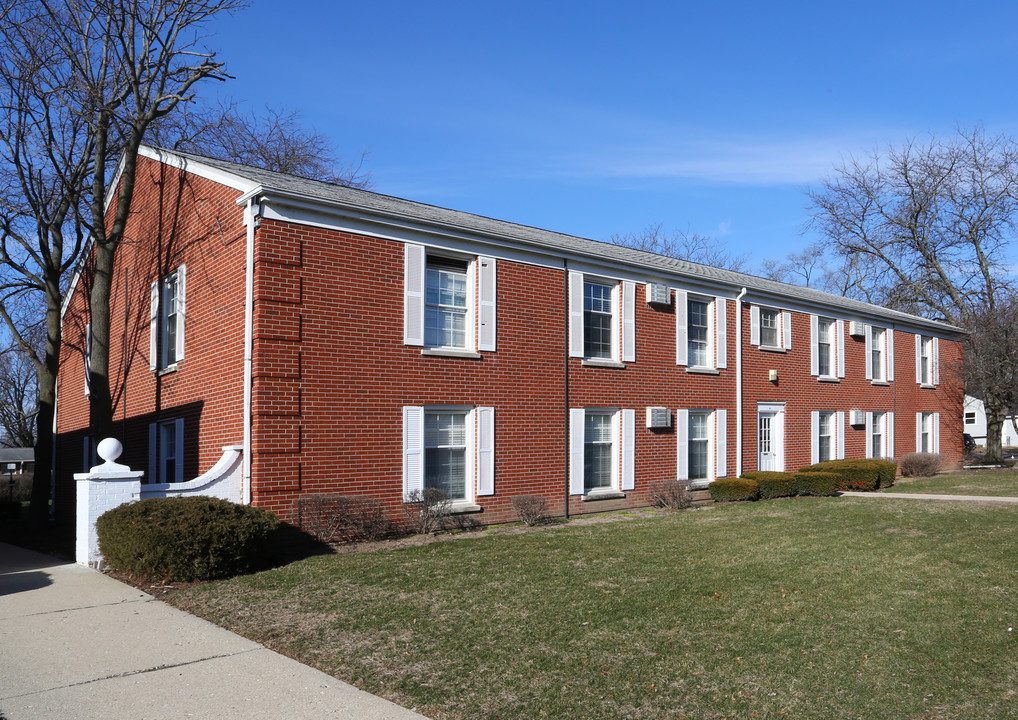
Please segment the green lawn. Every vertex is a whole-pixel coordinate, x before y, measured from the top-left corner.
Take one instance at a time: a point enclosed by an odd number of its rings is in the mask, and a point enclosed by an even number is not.
[[[728,505],[583,527],[565,525],[522,535],[491,535],[406,549],[315,557],[269,572],[179,591],[171,602],[374,693],[437,718],[857,718],[917,720],[1018,717],[1018,628],[1009,632],[1018,619],[1018,509],[1007,507],[842,498],[802,498]]]
[[[915,479],[899,478],[895,485],[885,492],[923,493],[992,496],[1018,496],[1018,470],[1008,469],[1006,470],[992,470],[966,471],[927,478],[919,478]]]

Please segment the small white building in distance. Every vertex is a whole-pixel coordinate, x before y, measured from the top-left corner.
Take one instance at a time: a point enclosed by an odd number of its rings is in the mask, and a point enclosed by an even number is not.
[[[963,432],[971,435],[977,444],[985,446],[987,434],[986,417],[983,402],[979,399],[966,394],[964,402],[964,423]],[[1002,438],[1002,447],[1018,447],[1018,418],[1010,415],[1003,424],[1001,432]]]

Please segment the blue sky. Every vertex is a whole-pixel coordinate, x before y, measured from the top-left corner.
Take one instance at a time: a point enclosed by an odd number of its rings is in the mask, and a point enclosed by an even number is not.
[[[215,22],[210,40],[234,77],[219,93],[258,106],[300,110],[305,123],[333,139],[340,152],[354,158],[363,150],[377,192],[595,239],[661,224],[665,229],[710,234],[755,265],[805,247],[813,238],[802,230],[808,214],[804,189],[819,182],[841,160],[932,132],[944,135],[981,123],[991,132],[1014,132],[1018,109],[1014,78],[1018,44],[1018,4],[1005,2],[699,3],[675,2],[324,2],[256,0],[249,9]]]

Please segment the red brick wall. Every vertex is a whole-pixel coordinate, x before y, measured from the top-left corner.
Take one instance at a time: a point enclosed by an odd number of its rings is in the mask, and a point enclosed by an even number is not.
[[[154,421],[185,417],[184,477],[190,480],[211,467],[221,455],[223,445],[242,443],[243,413],[244,228],[242,210],[235,203],[238,191],[141,157],[132,212],[117,259],[111,304],[110,368],[117,436],[126,448],[121,460],[135,469],[148,470],[148,424]],[[84,391],[83,331],[87,316],[88,272],[80,278],[65,317],[58,400],[57,443],[57,507],[62,515],[73,512],[74,490],[71,474],[83,471],[83,438],[89,434],[88,401]],[[156,375],[149,367],[150,284],[186,262],[186,323],[184,356],[175,372]]]

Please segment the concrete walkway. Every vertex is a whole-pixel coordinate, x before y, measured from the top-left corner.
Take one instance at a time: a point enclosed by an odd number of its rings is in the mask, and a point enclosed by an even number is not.
[[[844,497],[888,498],[897,499],[914,499],[994,503],[1018,503],[1018,497],[992,496],[948,495],[941,494],[864,492],[842,491],[838,495]]]
[[[138,590],[88,569],[0,542],[0,716],[10,720],[150,720],[194,718],[225,720],[335,719],[340,720],[428,720],[421,715],[364,692],[212,624],[167,605]]]

